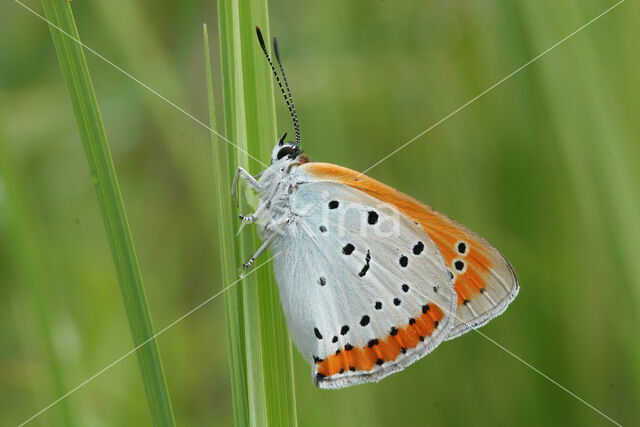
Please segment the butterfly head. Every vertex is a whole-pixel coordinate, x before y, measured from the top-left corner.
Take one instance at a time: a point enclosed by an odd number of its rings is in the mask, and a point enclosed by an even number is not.
[[[271,163],[283,162],[288,164],[294,162],[299,161],[299,157],[301,157],[302,151],[300,148],[300,144],[292,141],[285,141],[286,136],[286,132],[279,140],[273,149],[272,154]]]

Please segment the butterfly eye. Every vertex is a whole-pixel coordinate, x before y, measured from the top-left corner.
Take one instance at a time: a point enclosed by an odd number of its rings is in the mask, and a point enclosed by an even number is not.
[[[291,146],[284,146],[284,147],[280,149],[277,155],[277,160],[279,160],[283,158],[288,155],[292,155],[297,154],[297,151],[295,147]]]

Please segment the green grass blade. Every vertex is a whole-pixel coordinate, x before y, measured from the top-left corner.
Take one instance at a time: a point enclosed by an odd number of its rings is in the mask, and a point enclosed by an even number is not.
[[[268,38],[268,23],[267,2],[263,0],[240,1],[236,0],[225,0],[218,3],[225,116],[227,135],[240,148],[235,152],[236,166],[247,167],[254,174],[265,167],[244,153],[267,161],[276,138],[275,112],[272,77],[255,37],[255,26],[259,24]],[[249,421],[251,425],[296,425],[296,415],[291,344],[282,312],[271,267],[264,267],[242,282],[243,298],[236,310],[244,314]],[[246,227],[239,239],[240,257],[237,261],[237,265],[248,258],[259,244],[256,227]]]
[[[226,142],[212,132],[211,137],[215,183],[215,198],[217,213],[216,220],[220,253],[220,263],[222,283],[226,286],[236,280],[237,274],[237,261],[233,223],[232,204],[229,193],[231,172],[227,158],[229,150]],[[236,425],[248,425],[248,396],[246,378],[246,364],[244,340],[244,325],[242,313],[235,309],[242,303],[242,287],[235,286],[224,293],[227,327],[229,356],[230,360],[233,412]],[[213,77],[211,68],[210,49],[207,27],[204,25],[204,44],[205,66],[207,82],[210,128],[214,130],[218,130],[215,110]]]
[[[153,335],[153,328],[136,255],[117,179],[100,113],[83,51],[80,45],[57,29],[51,27],[52,38],[69,92],[91,173],[113,257],[134,343],[139,345]],[[154,425],[167,426],[174,425],[173,413],[156,342],[152,340],[138,350],[137,354],[152,418]],[[79,39],[77,30],[69,2],[65,0],[43,0],[46,17],[54,24],[73,38]]]

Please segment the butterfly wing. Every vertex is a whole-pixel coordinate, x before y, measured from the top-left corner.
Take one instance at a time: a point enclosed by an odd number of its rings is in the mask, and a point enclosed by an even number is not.
[[[325,180],[342,183],[360,191],[380,201],[393,206],[413,221],[417,222],[438,248],[453,280],[457,298],[456,319],[447,339],[454,338],[472,329],[483,325],[503,312],[518,293],[519,288],[516,276],[508,261],[493,247],[485,240],[475,233],[421,202],[375,180],[352,170],[338,166],[324,163],[308,163],[300,168],[314,180]]]
[[[338,388],[369,381],[376,381],[402,368],[428,353],[447,337],[452,324],[456,298],[442,256],[432,241],[420,226],[393,207],[347,185],[329,181],[313,182],[312,178],[292,195],[291,207],[294,217],[287,230],[273,242],[274,253],[281,253],[274,260],[283,306],[294,341],[303,355],[313,366],[314,380],[320,388]]]

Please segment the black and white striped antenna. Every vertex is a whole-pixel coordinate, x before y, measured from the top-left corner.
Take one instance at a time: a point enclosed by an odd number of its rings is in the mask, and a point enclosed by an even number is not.
[[[268,53],[260,28],[256,25],[256,31],[259,42],[265,56],[268,62],[288,108],[294,126],[295,134],[295,141],[296,145],[300,145],[300,127],[296,110],[294,104],[293,99],[280,58],[277,41],[274,36],[274,51],[284,82],[284,88],[271,58]]]
[[[294,123],[296,143],[299,144],[300,140],[300,129],[297,112],[295,108],[293,97],[286,76],[280,57],[277,39],[273,36],[273,43],[274,51],[284,82],[288,97],[291,104],[291,108],[292,118]]]

